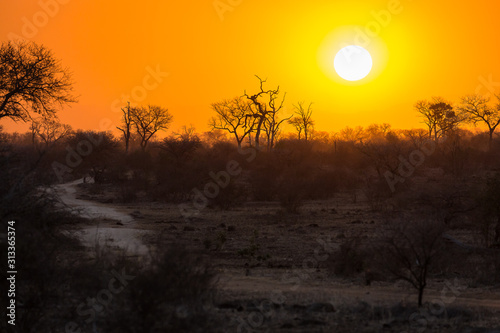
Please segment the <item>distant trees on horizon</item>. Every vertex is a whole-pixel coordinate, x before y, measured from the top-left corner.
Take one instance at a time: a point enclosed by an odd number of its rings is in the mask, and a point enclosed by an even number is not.
[[[418,140],[431,139],[438,142],[446,138],[464,134],[463,125],[486,126],[488,136],[487,148],[491,151],[494,138],[500,122],[500,95],[496,95],[497,102],[491,102],[489,98],[476,94],[466,95],[455,105],[441,97],[434,97],[429,100],[420,100],[415,105],[415,109],[420,115],[427,128],[427,135],[423,135],[422,129],[404,130],[393,129],[388,124],[352,127],[348,126],[336,133],[316,131],[313,117],[312,102],[308,105],[301,101],[294,106],[294,114],[282,116],[286,93],[282,93],[279,86],[274,89],[265,88],[266,80],[256,76],[259,81],[258,89],[252,95],[245,90],[242,96],[214,103],[210,106],[215,115],[209,120],[210,133],[203,134],[207,140],[227,140],[227,135],[232,136],[237,146],[254,146],[258,149],[265,147],[269,152],[282,140],[294,139],[327,144],[348,141],[355,143],[364,143],[382,134],[408,138],[413,141]],[[68,125],[60,124],[56,114],[57,106],[77,102],[72,93],[72,84],[71,75],[54,56],[50,50],[35,42],[3,42],[0,47],[0,119],[5,117],[26,122],[31,122],[32,142],[41,148],[41,142],[47,147],[70,134],[72,130]],[[166,107],[156,105],[132,106],[128,103],[122,110],[121,125],[116,127],[122,134],[126,153],[131,145],[136,143],[145,151],[151,141],[156,141],[156,135],[160,132],[168,130],[174,117]],[[285,123],[291,125],[295,133],[283,133],[282,127]]]

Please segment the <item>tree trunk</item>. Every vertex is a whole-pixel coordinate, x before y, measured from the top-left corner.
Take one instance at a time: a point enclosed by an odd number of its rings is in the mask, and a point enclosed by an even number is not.
[[[265,116],[261,116],[263,117],[260,117],[259,122],[257,126],[255,138],[255,146],[258,151],[260,147],[260,139],[261,127],[263,123],[264,119],[265,121]]]
[[[425,286],[421,286],[419,287],[418,302],[418,307],[422,307],[423,294]]]
[[[500,239],[500,213],[499,211],[497,218],[497,222],[495,230],[495,244],[499,243]]]
[[[490,129],[489,132],[489,136],[488,151],[491,151],[492,147],[493,138],[494,130],[495,129]]]

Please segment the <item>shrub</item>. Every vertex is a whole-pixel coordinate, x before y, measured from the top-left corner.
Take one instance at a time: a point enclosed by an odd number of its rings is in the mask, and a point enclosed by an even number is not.
[[[201,257],[190,255],[186,250],[179,246],[170,245],[162,249],[164,244],[160,244],[158,252],[153,255],[152,262],[147,266],[142,268],[126,290],[121,303],[115,307],[111,317],[107,322],[107,332],[207,332],[214,331],[215,323],[209,314],[208,309],[211,306],[214,294],[215,276],[208,265]]]
[[[366,269],[366,251],[362,247],[361,237],[347,237],[341,244],[339,250],[333,253],[331,259],[331,271],[336,275],[344,277],[351,277],[361,273]]]
[[[228,185],[224,188],[220,187],[218,195],[213,198],[209,199],[209,207],[216,207],[224,210],[228,210],[239,205],[244,202],[245,198],[245,189],[243,185],[239,184],[233,179],[231,179]]]

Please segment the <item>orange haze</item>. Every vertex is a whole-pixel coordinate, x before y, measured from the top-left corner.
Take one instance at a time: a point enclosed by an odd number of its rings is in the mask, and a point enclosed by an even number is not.
[[[268,79],[269,87],[279,85],[287,94],[286,113],[292,112],[292,105],[299,101],[313,102],[317,130],[336,131],[343,127],[386,122],[398,128],[421,127],[413,107],[417,100],[439,95],[454,101],[464,94],[480,92],[485,94],[500,88],[499,2],[490,0],[462,1],[440,0],[313,0],[309,1],[269,0],[122,1],[110,0],[1,0],[0,37],[2,41],[19,36],[44,44],[73,72],[79,103],[60,112],[61,120],[76,128],[99,130],[113,127],[119,124],[121,99],[143,104],[152,103],[168,107],[174,116],[173,129],[192,123],[199,132],[207,130],[211,103],[243,94],[245,89],[252,93],[257,87],[256,74]],[[339,48],[349,44],[362,45],[373,55],[374,69],[368,77],[357,83],[349,83],[338,78],[333,71],[333,57]],[[16,124],[4,119],[0,122],[8,131],[25,130],[28,126]]]

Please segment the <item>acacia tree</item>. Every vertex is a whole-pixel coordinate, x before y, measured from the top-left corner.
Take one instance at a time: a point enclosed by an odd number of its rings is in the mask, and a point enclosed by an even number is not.
[[[71,76],[68,70],[62,67],[60,61],[55,58],[52,52],[42,45],[31,42],[20,41],[16,42],[9,41],[1,43],[0,50],[0,118],[8,117],[16,121],[20,120],[25,122],[31,118],[31,112],[49,117],[55,114],[57,108],[77,101],[72,95],[72,83]]]
[[[117,127],[117,129],[121,131],[123,134],[124,139],[125,143],[126,153],[128,153],[131,134],[132,121],[131,112],[130,102],[128,102],[128,104],[126,108],[121,109],[123,114],[122,119],[122,127]]]
[[[246,116],[249,118],[254,118],[256,125],[254,142],[257,149],[260,149],[260,137],[265,121],[274,116],[282,109],[286,95],[279,101],[280,90],[279,86],[274,90],[264,90],[263,84],[268,80],[263,80],[258,76],[256,76],[260,82],[260,91],[253,95],[249,95],[245,92],[244,96],[251,101],[251,112]]]
[[[296,130],[298,134],[298,139],[301,140],[301,134],[304,133],[304,137],[305,141],[308,141],[314,129],[314,122],[312,119],[312,103],[310,103],[306,110],[304,106],[304,102],[300,102],[294,106],[296,116],[295,116],[289,120],[289,124],[291,124]]]
[[[489,105],[490,97],[486,97],[476,94],[464,96],[461,100],[461,105],[459,108],[467,118],[467,120],[475,125],[479,123],[483,123],[487,125],[489,133],[489,145],[488,143],[489,150],[491,150],[493,138],[493,135],[496,129],[500,124],[500,96],[497,96],[499,103],[494,106]]]
[[[140,145],[144,151],[150,139],[159,131],[167,130],[173,120],[173,116],[169,112],[167,108],[155,105],[149,105],[146,107],[135,107],[130,109],[130,117],[135,129],[141,140]]]
[[[429,137],[434,137],[434,140],[437,142],[439,138],[456,129],[460,123],[464,121],[464,118],[454,110],[453,106],[440,97],[434,97],[431,101],[423,100],[416,103],[415,108],[421,114],[424,119],[424,123],[428,126],[429,133]]]
[[[254,119],[248,116],[252,111],[251,106],[249,101],[244,100],[240,97],[237,97],[231,100],[226,100],[212,104],[212,109],[216,114],[216,116],[211,118],[209,125],[213,130],[224,130],[234,135],[238,146],[240,148],[243,141],[253,130],[255,126],[255,122]]]

